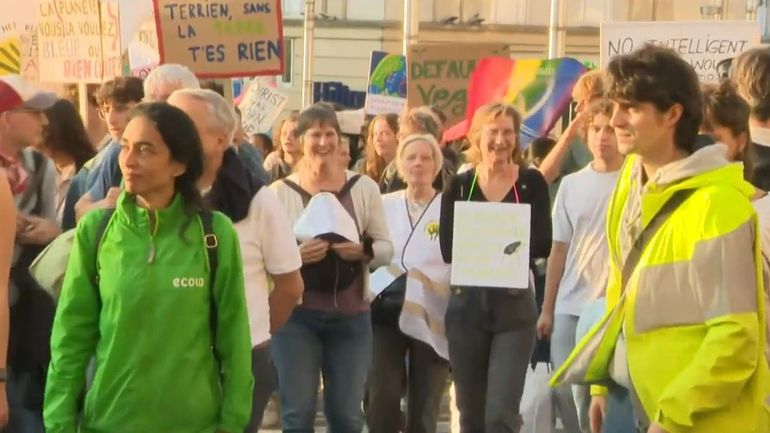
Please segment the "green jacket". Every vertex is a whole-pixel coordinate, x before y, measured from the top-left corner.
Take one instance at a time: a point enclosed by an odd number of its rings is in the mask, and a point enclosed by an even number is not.
[[[203,228],[199,217],[186,215],[179,195],[167,209],[152,212],[137,206],[132,196],[122,193],[99,248],[97,269],[95,233],[103,212],[90,212],[79,223],[54,322],[51,343],[51,359],[45,395],[44,416],[47,433],[189,433],[242,432],[250,417],[253,381],[251,370],[251,348],[239,244],[231,222],[220,213],[214,213],[213,227],[218,239],[218,266],[213,291],[217,310],[216,341],[212,341],[210,316],[212,292]],[[96,372],[80,417],[81,394],[89,361],[95,354]],[[216,358],[221,360],[221,373]]]

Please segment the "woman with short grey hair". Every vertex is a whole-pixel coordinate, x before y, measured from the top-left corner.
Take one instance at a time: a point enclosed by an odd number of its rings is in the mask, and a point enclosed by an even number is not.
[[[404,138],[397,148],[395,162],[400,176],[406,183],[406,189],[383,196],[383,204],[390,234],[394,244],[394,255],[389,266],[378,269],[375,273],[387,277],[384,281],[392,281],[377,295],[372,304],[372,320],[374,341],[373,364],[369,379],[368,425],[370,433],[435,433],[441,400],[449,371],[447,340],[444,331],[444,318],[449,298],[450,266],[443,261],[438,237],[442,194],[431,185],[442,168],[443,156],[436,140],[432,135],[414,134]],[[400,399],[403,394],[404,377],[406,381],[408,407],[405,426],[401,425]]]

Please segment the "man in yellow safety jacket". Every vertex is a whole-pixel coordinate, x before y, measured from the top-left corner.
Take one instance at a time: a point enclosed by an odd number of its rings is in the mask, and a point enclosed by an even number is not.
[[[696,139],[702,116],[702,103],[697,76],[691,66],[671,50],[648,45],[630,54],[617,57],[609,64],[610,96],[615,103],[612,121],[620,151],[628,156],[609,206],[607,224],[610,258],[610,276],[607,289],[607,312],[601,323],[588,334],[553,379],[554,384],[568,382],[620,384],[629,390],[642,433],[768,433],[770,429],[770,373],[765,355],[766,346],[764,296],[757,218],[749,201],[755,189],[743,179],[742,167],[727,163],[721,143],[696,149]],[[601,430],[606,389],[596,387],[590,410],[592,430]],[[623,270],[629,256],[638,258],[636,265]]]

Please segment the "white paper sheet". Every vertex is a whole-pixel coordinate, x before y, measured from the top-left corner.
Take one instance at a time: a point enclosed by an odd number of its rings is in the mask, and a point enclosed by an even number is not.
[[[339,235],[352,242],[359,243],[360,238],[356,224],[352,217],[345,209],[337,198],[333,194],[326,192],[322,192],[313,196],[300,217],[295,224],[294,229],[295,236],[301,243],[323,234],[334,233]]]
[[[372,294],[372,299],[378,295],[397,278],[404,273],[403,269],[394,265],[384,266],[377,269],[372,273],[370,274],[369,283],[369,288]]]

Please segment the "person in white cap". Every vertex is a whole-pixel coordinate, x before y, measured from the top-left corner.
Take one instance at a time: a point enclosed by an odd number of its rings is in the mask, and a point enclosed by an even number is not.
[[[53,305],[42,306],[29,288],[34,284],[27,270],[30,263],[43,247],[60,233],[56,221],[56,203],[54,199],[56,173],[52,162],[29,147],[43,140],[48,121],[43,111],[52,106],[57,100],[56,94],[39,90],[19,75],[0,76],[0,169],[4,170],[8,179],[17,211],[16,224],[16,243],[12,255],[8,298],[0,295],[0,312],[7,312],[10,303],[12,319],[10,325],[7,313],[0,313],[0,421],[9,413],[6,407],[10,407],[9,432],[28,433],[43,432],[42,415],[42,401],[34,398],[42,393],[48,360],[46,337],[39,338],[50,333],[50,323],[44,318],[53,316]],[[9,330],[13,344],[8,347]],[[6,372],[6,350],[8,355]]]

